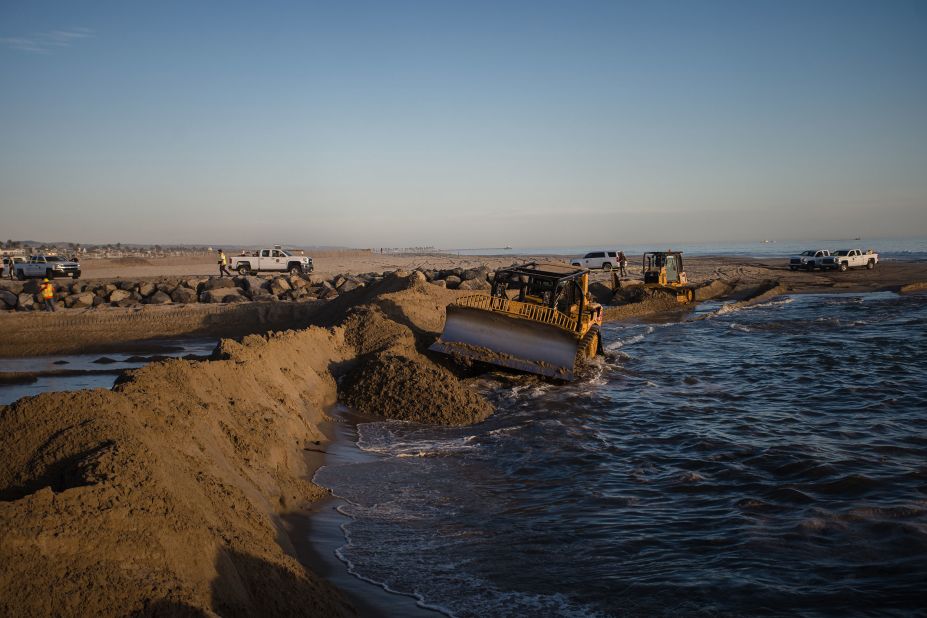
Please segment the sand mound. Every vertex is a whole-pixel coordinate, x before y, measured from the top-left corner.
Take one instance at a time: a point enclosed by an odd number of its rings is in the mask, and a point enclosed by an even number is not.
[[[341,333],[312,329],[222,345],[221,359],[208,362],[170,360],[134,372],[113,391],[100,390],[40,395],[0,408],[0,430],[7,439],[0,474],[0,615],[106,615],[213,612],[223,615],[343,615],[351,612],[337,593],[284,552],[279,543],[283,539],[274,514],[323,494],[307,481],[302,449],[306,442],[322,438],[314,426],[322,416],[321,406],[334,402],[336,388],[327,366],[341,359]]]
[[[457,294],[427,283],[418,277],[398,275],[383,281],[382,288],[386,293],[364,296],[369,304],[351,309],[343,323],[346,344],[352,345],[359,359],[348,368],[340,389],[340,397],[348,405],[361,412],[372,416],[430,424],[459,425],[471,424],[485,419],[492,411],[492,406],[480,395],[470,389],[449,371],[434,362],[422,353],[443,330],[445,307]]]
[[[341,395],[345,403],[366,414],[392,419],[443,425],[466,425],[485,419],[492,411],[492,406],[481,396],[466,387],[448,371],[420,355],[398,354],[390,352],[383,352],[376,355],[350,376],[343,388]]]

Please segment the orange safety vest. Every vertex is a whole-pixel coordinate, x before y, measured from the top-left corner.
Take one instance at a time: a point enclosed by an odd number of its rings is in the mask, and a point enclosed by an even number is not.
[[[49,282],[42,285],[42,295],[44,299],[52,299],[54,296],[54,289],[53,285]]]

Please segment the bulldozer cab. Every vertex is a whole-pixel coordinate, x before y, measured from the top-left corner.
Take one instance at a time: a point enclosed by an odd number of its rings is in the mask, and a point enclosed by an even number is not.
[[[516,300],[522,303],[539,305],[553,309],[576,318],[581,314],[588,304],[587,298],[588,286],[588,271],[554,264],[544,264],[530,263],[497,271],[493,280],[492,295],[496,297]]]
[[[667,251],[665,252],[648,252],[643,254],[643,271],[644,283],[664,286],[685,285],[687,281],[682,260],[682,252],[676,251]]]

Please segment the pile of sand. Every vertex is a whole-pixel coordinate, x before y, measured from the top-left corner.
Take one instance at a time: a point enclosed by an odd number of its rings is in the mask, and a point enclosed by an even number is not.
[[[303,448],[323,438],[316,426],[338,395],[337,378],[342,379],[342,398],[364,412],[419,422],[462,424],[479,421],[491,412],[491,406],[421,351],[441,330],[444,306],[454,294],[422,281],[420,277],[396,275],[356,295],[354,305],[342,300],[341,315],[329,313],[325,319],[338,324],[221,342],[211,361],[166,360],[126,374],[114,389],[45,394],[0,407],[0,432],[5,438],[5,457],[0,460],[0,615],[105,615],[213,612],[223,615],[347,615],[353,611],[336,591],[297,562],[276,516],[324,495],[308,478]]]

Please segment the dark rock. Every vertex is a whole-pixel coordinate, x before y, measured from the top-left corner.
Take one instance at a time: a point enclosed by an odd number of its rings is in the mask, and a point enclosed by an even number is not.
[[[146,301],[149,304],[161,305],[166,304],[171,304],[172,300],[170,296],[164,292],[159,290],[153,293]]]
[[[492,286],[485,279],[477,278],[473,278],[461,282],[458,286],[458,289],[463,290],[479,291],[490,290]]]
[[[450,289],[457,289],[460,285],[462,281],[461,278],[455,275],[449,275],[444,279],[446,283],[446,287]]]
[[[207,291],[221,289],[235,288],[235,284],[232,278],[212,277],[202,284],[202,291]]]
[[[184,286],[178,286],[171,294],[171,300],[175,303],[185,304],[197,302],[197,294],[195,290]]]
[[[0,290],[0,304],[4,305],[9,308],[13,308],[18,304],[18,299],[17,295],[9,291],[5,290]]]

